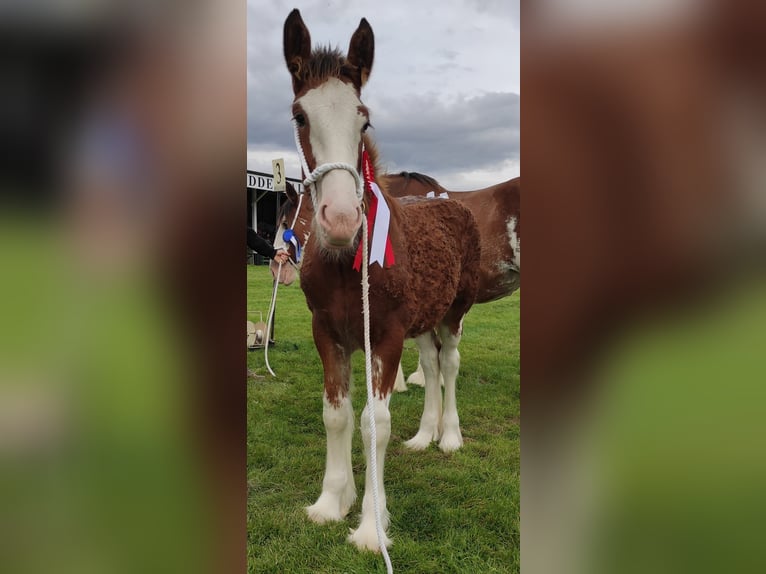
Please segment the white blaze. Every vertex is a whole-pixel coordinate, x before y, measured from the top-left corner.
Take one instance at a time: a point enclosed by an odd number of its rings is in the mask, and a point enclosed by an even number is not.
[[[297,100],[307,117],[310,128],[309,142],[317,166],[327,163],[344,162],[355,166],[358,162],[358,147],[361,129],[368,119],[358,109],[361,103],[353,86],[333,77],[318,87],[311,90]],[[356,186],[353,176],[344,170],[332,170],[319,181],[320,192],[326,189],[346,188],[355,192]]]

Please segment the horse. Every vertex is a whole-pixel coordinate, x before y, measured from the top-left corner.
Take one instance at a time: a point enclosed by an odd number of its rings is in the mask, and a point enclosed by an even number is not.
[[[385,174],[381,176],[390,195],[399,198],[410,196],[445,195],[461,202],[472,211],[479,227],[481,240],[480,275],[476,303],[490,302],[512,294],[520,287],[520,262],[521,240],[520,217],[520,177],[514,178],[486,188],[473,191],[455,192],[447,190],[431,177],[420,173],[403,171],[397,174]],[[278,272],[278,267],[272,263],[272,273],[280,282],[290,285],[295,279],[295,269],[301,268],[296,249],[310,240],[312,209],[310,201],[302,201],[288,181],[286,192],[286,200],[281,207],[277,220],[278,231],[275,246],[288,251],[293,265]],[[424,378],[422,366],[419,360],[417,370],[407,379],[407,383],[424,386]],[[400,368],[395,387],[396,391],[407,391],[403,375]],[[283,236],[286,229],[291,229],[295,238],[292,243],[284,241]]]
[[[486,188],[472,191],[450,191],[441,186],[434,178],[420,173],[402,171],[402,172],[385,176],[389,193],[398,198],[409,196],[425,196],[433,192],[436,196],[444,194],[459,201],[471,210],[478,224],[481,238],[480,279],[476,303],[491,302],[509,295],[516,291],[520,285],[520,256],[521,252],[520,199],[521,185],[519,177],[514,178]]]
[[[455,383],[460,361],[458,346],[462,330],[462,320],[477,296],[479,274],[480,237],[473,214],[458,201],[419,199],[398,203],[387,193],[384,182],[374,183],[378,154],[367,131],[369,112],[359,97],[373,67],[374,39],[372,28],[364,17],[353,34],[345,58],[338,49],[312,48],[309,32],[297,9],[291,12],[284,23],[284,57],[291,76],[294,99],[292,105],[294,130],[314,208],[311,220],[312,236],[302,253],[301,286],[312,315],[312,331],[324,372],[323,417],[327,439],[326,467],[320,497],[306,510],[310,519],[318,523],[344,519],[356,497],[351,458],[353,411],[349,395],[351,353],[365,347],[361,275],[355,263],[365,226],[363,218],[388,211],[389,226],[374,224],[369,272],[369,335],[373,396],[361,413],[361,426],[367,466],[361,520],[348,539],[360,549],[381,551],[376,529],[374,491],[377,487],[383,547],[392,544],[386,532],[390,523],[383,481],[385,453],[390,438],[391,418],[388,406],[405,338],[415,338],[423,359],[426,378],[425,404],[418,433],[404,444],[413,449],[423,449],[437,439],[442,452],[452,452],[462,445],[455,395]],[[443,343],[438,353],[431,339],[431,330],[437,329]],[[440,368],[445,381],[444,408],[437,378]],[[376,458],[372,461],[370,419],[374,423]],[[382,236],[384,249],[376,255],[376,241]]]

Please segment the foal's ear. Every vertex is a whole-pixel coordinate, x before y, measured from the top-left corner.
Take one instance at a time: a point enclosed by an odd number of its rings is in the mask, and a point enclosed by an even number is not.
[[[356,68],[358,75],[358,83],[356,87],[359,89],[367,82],[372,67],[374,56],[374,35],[371,27],[366,19],[362,18],[358,27],[351,38],[347,58],[347,63]]]
[[[299,92],[303,82],[303,75],[305,63],[310,58],[311,52],[311,41],[309,32],[303,21],[298,9],[294,9],[287,18],[284,25],[283,41],[285,62],[292,78],[293,89],[295,94]]]
[[[285,181],[286,185],[285,192],[288,198],[293,204],[297,204],[298,200],[298,196],[296,191],[293,185],[289,181]]]

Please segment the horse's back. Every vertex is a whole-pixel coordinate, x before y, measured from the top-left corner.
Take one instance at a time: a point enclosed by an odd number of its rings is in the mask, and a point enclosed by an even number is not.
[[[424,196],[431,192],[437,195],[447,191],[433,178],[429,176],[415,172],[401,172],[398,174],[385,174],[383,177],[385,184],[386,190],[390,196],[397,198],[401,198],[409,196]]]

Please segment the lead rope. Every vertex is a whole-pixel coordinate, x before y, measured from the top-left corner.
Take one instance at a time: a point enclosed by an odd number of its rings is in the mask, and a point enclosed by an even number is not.
[[[276,302],[277,292],[282,265],[281,261],[278,266],[278,272],[274,282],[274,286],[269,311],[267,323],[266,341],[264,351],[265,363],[270,374],[276,378],[276,374],[272,369],[269,363],[268,356],[268,352],[271,335],[271,331]]]
[[[377,452],[375,416],[373,403],[374,399],[372,379],[369,300],[368,251],[367,217],[362,217],[362,239],[363,243],[362,256],[362,298],[365,352],[365,363],[367,394],[367,406],[369,418],[370,436],[370,462],[371,470],[376,532],[380,548],[385,561],[387,574],[393,574],[392,564],[385,545],[381,521],[377,475]]]
[[[309,189],[311,194],[313,204],[316,205],[316,201],[315,184],[324,174],[333,169],[343,169],[350,172],[355,180],[357,188],[357,194],[361,199],[363,192],[363,184],[359,175],[353,167],[348,164],[340,162],[320,165],[312,173],[309,169],[300,140],[299,128],[297,123],[294,119],[292,120],[295,141],[302,169],[304,174],[309,174],[303,181],[304,187]],[[271,325],[275,308],[277,292],[282,265],[280,261],[278,271],[270,306],[267,328],[270,334]],[[304,192],[299,194],[298,205],[291,226],[288,228],[293,230],[301,209]],[[270,366],[268,359],[268,344],[265,353],[265,361],[268,369],[272,376],[276,376]],[[300,269],[296,260],[293,265],[296,269]],[[305,251],[308,240],[303,244],[303,250]]]
[[[271,331],[275,309],[280,273],[281,275],[282,261],[278,265],[278,272],[276,277],[269,310],[267,322],[267,335],[264,355],[265,363],[270,374],[274,377],[276,376],[269,363],[268,356],[268,350]],[[295,224],[299,215],[302,203],[303,194],[299,194],[298,205],[291,225],[289,229],[294,229]],[[297,249],[296,251],[296,259],[297,257]]]

